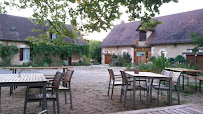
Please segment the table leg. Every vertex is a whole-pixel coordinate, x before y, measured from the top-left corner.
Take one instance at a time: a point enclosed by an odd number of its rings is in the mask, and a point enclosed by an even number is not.
[[[150,85],[150,79],[148,79],[147,86],[147,97],[146,95],[147,99],[147,107],[149,107],[149,100],[148,96],[149,98]]]
[[[46,108],[46,83],[47,82],[43,83],[43,97],[42,110],[45,110]]]
[[[0,89],[0,114],[2,113],[1,106],[1,86]]]
[[[169,81],[169,88],[170,86],[169,91],[169,104],[171,107],[172,103],[172,78],[170,78]]]
[[[183,85],[182,83],[183,87],[183,91],[184,89],[184,74],[182,74],[182,81]]]
[[[136,107],[135,99],[136,101],[135,94],[136,94],[135,89],[136,89],[135,86],[136,82],[136,78],[134,76],[133,79],[133,109],[137,108]]]

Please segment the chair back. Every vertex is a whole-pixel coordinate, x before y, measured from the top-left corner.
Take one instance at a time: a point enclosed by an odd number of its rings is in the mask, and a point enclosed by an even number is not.
[[[67,82],[71,82],[72,76],[74,72],[74,70],[67,70],[64,76],[64,80],[63,81]]]
[[[126,75],[125,71],[119,71],[121,72],[122,80],[122,85],[128,85],[128,77]]]
[[[161,74],[163,75],[170,76],[172,75],[172,71],[164,70],[163,69]]]
[[[57,71],[54,77],[52,85],[55,89],[58,89],[59,87],[60,82],[63,75],[61,72]]]
[[[115,79],[114,74],[112,69],[108,69],[109,75],[110,75],[110,79],[114,80]]]
[[[171,76],[172,78],[172,82],[177,83],[179,82],[179,77],[180,79],[181,72],[173,72]]]

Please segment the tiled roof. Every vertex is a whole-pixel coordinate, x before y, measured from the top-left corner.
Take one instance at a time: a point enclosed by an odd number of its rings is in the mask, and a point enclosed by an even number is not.
[[[147,44],[152,44],[150,45],[157,44],[165,44],[184,43],[191,43],[190,34],[192,32],[197,32],[201,34],[203,34],[203,9],[199,9],[201,10],[197,10],[181,13],[165,16],[154,18],[162,21],[162,24],[158,25],[151,35],[147,40]],[[139,27],[140,21],[136,21],[136,22],[127,23],[118,25],[115,26],[109,34],[103,41],[100,46],[103,47],[123,46],[135,46],[135,42],[137,41],[139,37],[139,32],[135,30]]]
[[[31,36],[37,37],[39,34],[35,32],[31,32],[32,29],[41,29],[42,33],[43,32],[47,29],[49,29],[45,26],[41,25],[35,25],[27,18],[15,16],[13,16],[5,14],[0,14],[0,40],[15,41],[26,41],[27,38]],[[80,44],[86,44],[86,42],[81,40],[82,39],[75,39],[75,43]],[[69,40],[71,39],[69,38],[65,38],[63,39]]]

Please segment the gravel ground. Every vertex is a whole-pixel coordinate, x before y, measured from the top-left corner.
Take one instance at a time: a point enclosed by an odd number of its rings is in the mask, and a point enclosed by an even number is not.
[[[92,65],[87,67],[82,66],[72,67],[75,71],[73,75],[75,78],[72,79],[72,83],[73,105],[73,109],[70,109],[70,104],[65,104],[64,99],[64,95],[62,89],[59,93],[61,114],[86,114],[93,113],[91,114],[104,113],[109,113],[123,111],[133,110],[130,102],[128,99],[126,106],[129,108],[124,108],[122,102],[120,102],[120,87],[115,87],[115,91],[114,93],[113,100],[110,99],[110,96],[107,95],[107,90],[109,79],[107,68],[110,66],[102,65],[95,65],[97,66]],[[2,113],[9,114],[22,114],[23,110],[25,94],[25,87],[18,87],[14,92],[12,96],[9,95],[9,87],[2,87]],[[203,92],[197,92],[193,94],[187,94],[181,93],[180,98],[181,96],[181,104],[193,103],[196,104],[203,105]],[[38,103],[28,103],[27,108],[27,113],[32,114],[38,113],[41,109]],[[137,109],[142,109],[147,108],[146,105],[144,93],[142,93],[142,98],[140,102],[139,96],[139,92],[137,92]],[[58,70],[33,70],[31,71],[22,71],[25,72],[41,72],[47,74],[53,74]],[[156,91],[153,94],[154,97],[152,102],[149,108],[156,107]],[[48,102],[48,110],[50,114],[53,114],[52,102]],[[118,74],[120,70],[125,68],[119,67],[112,67],[116,74]],[[177,104],[176,96],[176,92],[173,92],[173,105]],[[167,106],[166,98],[161,101],[162,102],[161,106]],[[10,73],[12,72],[0,69],[0,73]]]

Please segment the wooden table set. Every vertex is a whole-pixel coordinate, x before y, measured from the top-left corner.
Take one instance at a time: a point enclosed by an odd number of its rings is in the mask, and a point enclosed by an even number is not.
[[[169,100],[168,98],[169,105],[172,105],[172,77],[168,76],[155,73],[149,72],[139,72],[139,74],[136,74],[132,71],[127,71],[125,72],[128,76],[129,75],[133,77],[133,107],[135,110],[136,106],[136,102],[135,104],[136,96],[135,98],[136,90],[135,92],[136,88],[135,86],[136,84],[136,79],[146,79],[148,84],[146,85],[148,85],[147,90],[147,105],[149,101],[148,97],[149,95],[149,89],[151,89],[151,79],[157,79],[162,80],[160,79],[169,80],[169,89],[170,87],[169,94]]]
[[[67,66],[63,66],[65,67],[5,67],[2,69],[7,69],[12,70],[12,74],[0,74],[0,113],[2,113],[1,104],[1,87],[5,87],[22,86],[43,86],[43,95],[42,110],[44,110],[46,106],[46,89],[47,81],[48,81],[44,75],[45,74],[39,73],[20,73],[18,74],[16,73],[17,69],[21,70],[20,72],[25,69],[63,69],[64,74],[65,72],[65,70],[71,68]]]

